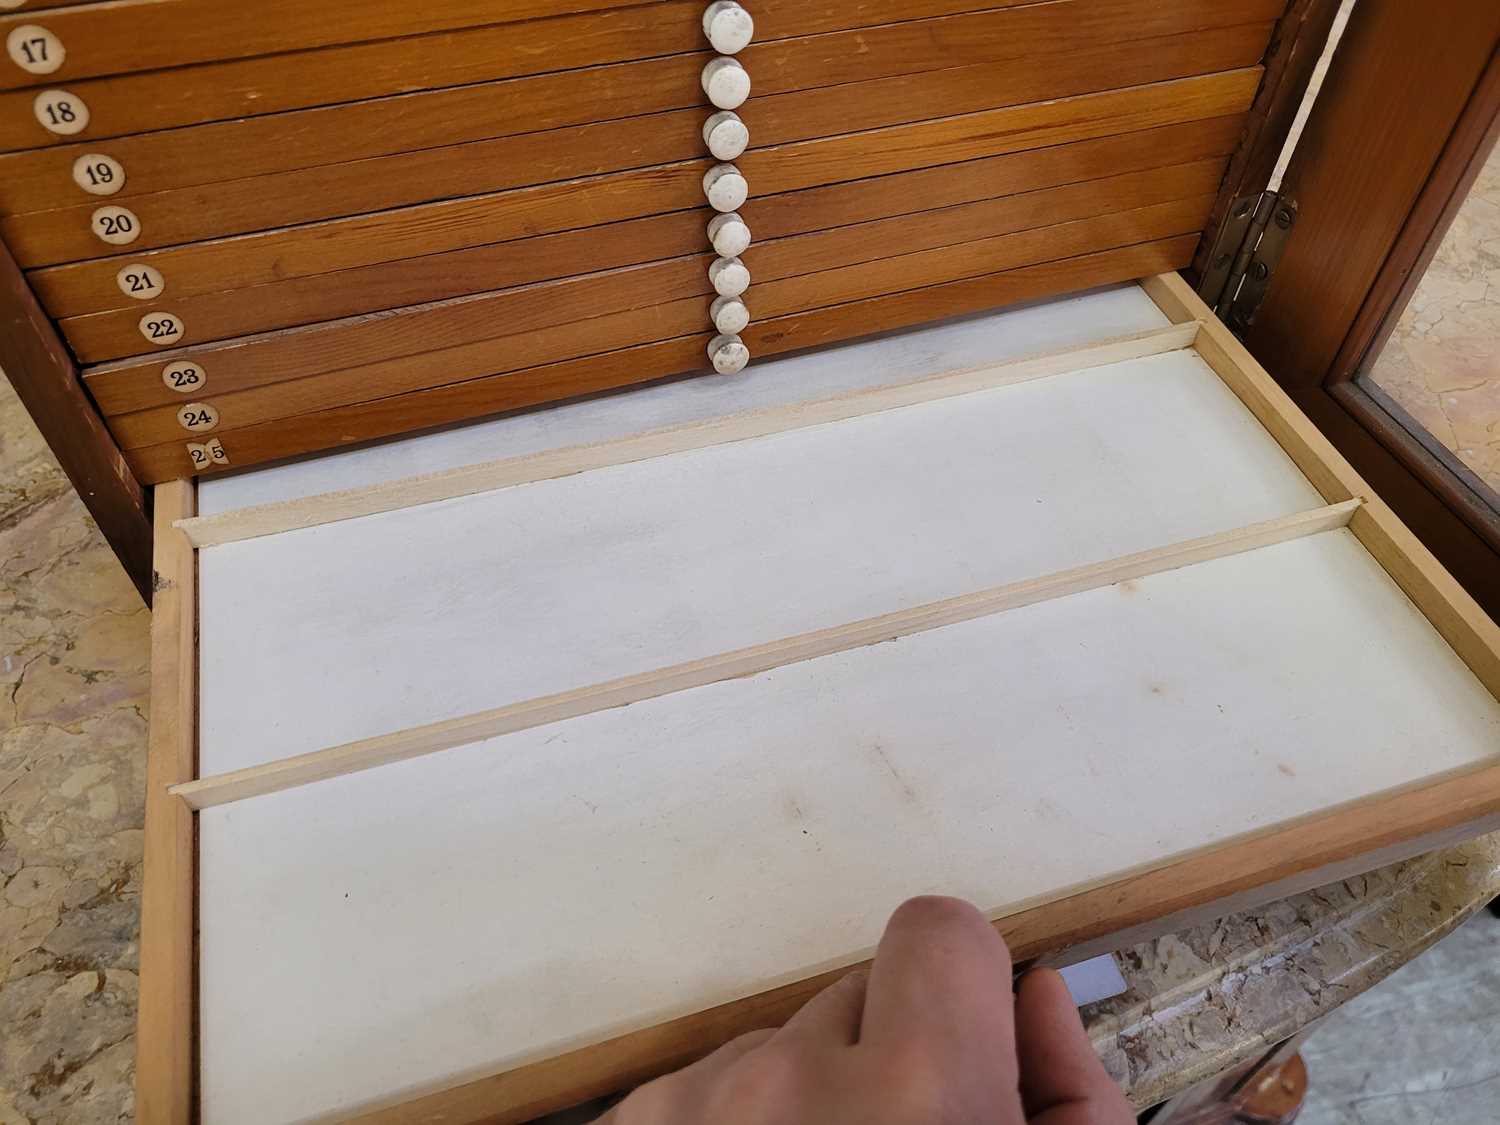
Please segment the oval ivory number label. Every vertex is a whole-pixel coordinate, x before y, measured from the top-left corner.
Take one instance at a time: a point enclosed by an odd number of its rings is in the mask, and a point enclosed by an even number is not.
[[[187,430],[199,433],[212,431],[219,423],[219,413],[213,406],[200,403],[189,403],[178,410],[177,417],[180,424]]]
[[[141,227],[139,218],[127,208],[112,205],[96,209],[93,214],[91,224],[94,233],[104,242],[114,245],[124,245],[134,242],[140,237]]]
[[[192,393],[201,389],[206,384],[206,375],[202,365],[191,361],[178,361],[165,366],[162,371],[162,379],[166,388],[179,393]]]
[[[74,135],[84,130],[90,122],[89,110],[81,98],[65,90],[46,90],[37,95],[34,102],[34,113],[39,123],[50,132],[60,135]]]
[[[107,155],[92,153],[78,157],[73,166],[73,178],[80,188],[91,194],[103,196],[113,195],[121,190],[125,183],[125,171],[120,163]]]
[[[149,300],[158,296],[163,292],[165,283],[163,275],[154,267],[140,263],[133,263],[122,268],[117,275],[117,283],[124,294],[137,300]]]
[[[169,313],[150,313],[140,319],[139,326],[142,335],[149,342],[157,346],[165,346],[176,342],[181,339],[185,332],[185,327],[179,318]]]
[[[202,471],[212,466],[226,466],[230,464],[228,455],[219,439],[215,438],[205,444],[188,443],[187,449],[194,471]]]
[[[54,73],[61,67],[66,56],[66,51],[60,39],[48,29],[35,25],[21,25],[12,29],[7,38],[7,51],[12,61],[23,70],[31,74],[42,75]]]

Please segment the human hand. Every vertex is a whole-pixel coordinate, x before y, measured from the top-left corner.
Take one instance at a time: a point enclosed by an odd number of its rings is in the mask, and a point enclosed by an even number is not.
[[[809,1001],[783,1028],[748,1033],[686,1069],[640,1087],[596,1125],[1027,1125],[1134,1125],[1135,1115],[1095,1054],[1062,978],[1048,969],[1029,972],[1013,997],[1011,957],[1003,940],[973,906],[955,899],[929,897],[907,901],[890,919],[869,973],[853,973]]]

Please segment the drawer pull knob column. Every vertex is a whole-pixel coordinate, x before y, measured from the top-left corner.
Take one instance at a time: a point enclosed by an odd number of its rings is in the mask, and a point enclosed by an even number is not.
[[[736,211],[724,214],[717,215],[708,223],[708,236],[713,248],[722,258],[733,258],[743,254],[752,244],[752,235],[749,227]]]
[[[750,312],[742,297],[751,285],[751,272],[740,257],[752,245],[751,229],[738,212],[749,197],[748,181],[732,162],[745,153],[750,143],[749,129],[736,111],[750,95],[752,85],[749,72],[734,56],[751,44],[754,36],[754,18],[738,0],[712,0],[703,14],[704,34],[718,55],[706,65],[701,78],[705,94],[718,111],[710,115],[701,130],[706,148],[718,163],[705,174],[702,185],[709,204],[718,214],[709,221],[706,234],[718,258],[709,265],[708,278],[717,296],[709,310],[716,334],[707,349],[714,371],[725,375],[742,373],[750,361],[750,352],[740,335],[750,324]]]
[[[736,374],[744,370],[748,364],[750,357],[749,349],[737,335],[719,335],[712,340],[707,351],[715,370],[720,374]]]
[[[747,100],[751,89],[750,75],[743,65],[733,58],[722,56],[709,61],[702,74],[702,86],[711,103],[721,109],[737,109]]]
[[[736,0],[715,0],[706,10],[703,19],[704,32],[714,49],[724,55],[734,55],[750,44],[754,33],[754,17]]]
[[[712,303],[710,314],[715,328],[723,335],[736,336],[750,324],[750,312],[744,301],[738,296],[733,297],[721,296]]]
[[[709,266],[709,279],[716,293],[723,297],[740,297],[749,287],[751,279],[750,271],[739,258],[719,258]]]
[[[740,117],[733,110],[722,110],[710,117],[705,124],[703,131],[704,140],[711,154],[719,160],[732,161],[744,153],[749,144],[749,131]]]
[[[703,182],[704,191],[710,205],[716,210],[722,213],[734,212],[745,203],[748,197],[748,183],[738,168],[731,164],[720,164],[712,168],[705,174]]]

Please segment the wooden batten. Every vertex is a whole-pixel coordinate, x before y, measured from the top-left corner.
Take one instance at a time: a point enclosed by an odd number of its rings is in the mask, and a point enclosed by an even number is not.
[[[492,414],[702,371],[708,335],[703,333],[488,377],[476,378],[247,427],[225,442],[233,465],[242,466]],[[984,310],[1015,301],[1046,297],[1183,266],[1190,258],[1197,235],[1184,235],[771,319],[751,325],[744,337],[759,356],[770,356],[866,336],[879,329],[889,330]],[[193,471],[182,442],[135,449],[129,458],[145,481],[171,480]],[[440,366],[452,357],[436,352],[423,360]]]
[[[137,1119],[164,1125],[189,1125],[194,1119],[196,1052],[194,1029],[196,966],[195,940],[196,826],[192,812],[168,790],[197,776],[197,612],[196,557],[192,545],[175,523],[195,514],[195,485],[177,480],[154,490],[155,570],[151,633],[151,705],[146,767],[146,795],[135,1082]]]
[[[1103,587],[1345,526],[1360,502],[1348,502],[999,587],[615,680],[228,773],[174,785],[170,790],[197,810],[377,767],[723,681],[755,675],[781,667]]]
[[[496,461],[364,488],[182,520],[179,525],[196,547],[201,548],[391,511],[734,441],[741,441],[915,404],[1157,354],[1190,346],[1199,332],[1195,322],[972,370],[941,374],[910,383],[653,431],[619,440]]]
[[[1181,277],[1174,273],[1150,278],[1142,286],[1169,318],[1179,322],[1198,319],[1203,326],[1196,345],[1200,353],[1273,436],[1323,496],[1333,504],[1354,497],[1366,501],[1349,528],[1493,695],[1500,697],[1500,628],[1368,485],[1222,322],[1218,321]]]

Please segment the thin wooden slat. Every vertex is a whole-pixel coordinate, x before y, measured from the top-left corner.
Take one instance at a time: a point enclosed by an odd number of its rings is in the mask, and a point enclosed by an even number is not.
[[[701,178],[711,159],[660,162],[663,155],[701,151],[702,112],[683,112],[487,142],[153,195],[129,200],[142,232],[135,242],[123,247],[102,243],[92,225],[97,199],[85,205],[0,219],[0,232],[27,268],[89,258],[115,257],[157,247],[331,218],[338,214],[378,211],[438,192],[461,196],[505,190],[522,202],[533,181],[563,181],[571,168],[594,180],[570,187],[571,225],[585,225],[594,197],[608,185],[641,176],[664,182],[679,205],[694,191],[701,198]],[[771,193],[882,174],[922,164],[931,165],[1246,110],[1259,83],[1259,69],[1249,68],[996,109],[756,149],[736,161],[756,190]],[[641,160],[641,170],[626,173],[615,166]]]
[[[325,308],[341,294],[380,290],[376,307],[392,307],[583,272],[592,264],[607,269],[703,248],[702,209],[499,241],[491,209],[465,205],[456,210],[445,204],[377,217],[379,224],[358,220],[141,254],[130,259],[151,265],[164,275],[171,299],[230,291],[218,303],[274,305],[287,292],[298,308]],[[1040,188],[1230,153],[1239,134],[1239,118],[1219,117],[907,172],[779,196],[757,195],[741,210],[761,239]],[[124,298],[117,283],[118,262],[91,262],[31,272],[29,281],[57,317],[128,305],[139,317],[142,303]],[[600,242],[600,260],[588,256],[594,240]]]
[[[705,260],[685,259],[615,276],[605,275],[505,295],[511,308],[525,298],[534,324],[521,314],[496,312],[495,302],[482,299],[428,309],[425,324],[403,315],[350,324],[337,341],[328,330],[311,329],[307,340],[277,339],[279,360],[252,344],[202,361],[213,383],[197,400],[211,404],[219,414],[218,436],[227,439],[234,430],[283,417],[695,333],[703,327],[709,295]],[[1197,231],[1213,200],[1211,195],[817,271],[818,258],[786,255],[784,278],[755,286],[754,307],[766,319],[1064,257]],[[126,451],[186,436],[177,418],[181,402],[109,418],[110,428]],[[574,309],[592,305],[606,287],[628,294],[634,307],[580,321]],[[166,394],[156,367],[128,377]],[[506,325],[504,335],[474,339],[486,324]],[[321,364],[325,373],[293,376]],[[407,355],[389,354],[404,345]],[[240,363],[230,372],[231,354]]]
[[[500,79],[540,72],[552,72],[704,49],[700,20],[703,4],[690,0],[668,3],[650,3],[652,19],[643,22],[633,8],[543,21],[518,38],[515,26],[495,26],[183,68],[178,77],[192,76],[193,98],[182,98],[176,85],[162,83],[157,72],[68,82],[67,89],[85,100],[92,114],[85,136],[95,139]],[[1028,0],[861,0],[856,7],[836,0],[757,0],[757,38],[764,41],[972,10],[1012,6]],[[45,132],[32,118],[33,91],[0,92],[0,152],[74,141]]]
[[[196,778],[196,610],[196,557],[190,541],[174,524],[195,514],[195,486],[184,481],[159,485],[154,494],[155,581],[152,611],[150,724],[146,757],[146,795],[135,1076],[136,1118],[171,1125],[189,1125],[194,1120],[195,1054],[194,1043],[196,846],[194,816],[168,789]]]
[[[1197,346],[1202,356],[1276,440],[1324,497],[1333,503],[1352,497],[1366,501],[1362,515],[1350,524],[1352,531],[1492,694],[1500,698],[1500,629],[1383,501],[1372,494],[1369,486],[1226,326],[1213,317],[1197,294],[1175,273],[1149,279],[1145,290],[1173,321],[1204,319]]]
[[[916,217],[897,216],[811,234],[759,242],[744,257],[758,285],[803,268],[821,269],[953,243],[1212,193],[1223,170],[1222,157],[1187,165],[1144,171],[922,212]],[[611,251],[629,260],[642,257],[694,255],[704,243],[702,215],[682,212],[671,220],[655,219],[624,225],[636,228],[573,240],[579,253],[572,259],[537,261],[529,254],[509,255],[523,269],[588,279],[582,271],[605,274],[604,284],[591,286],[594,296],[581,306],[581,316],[709,292],[706,270],[711,257],[692,259],[686,268],[668,272],[637,270],[615,283]],[[230,329],[245,323],[264,328],[274,312],[256,304],[254,296],[239,293],[171,303],[172,312],[187,326],[184,348],[239,334]],[[138,326],[143,311],[139,308],[61,323],[72,349],[85,361],[107,360],[148,350]],[[497,305],[493,320],[516,332],[527,319]],[[148,397],[163,403],[177,397],[156,380],[141,380]],[[329,288],[345,295],[355,312],[363,311],[348,278],[338,283],[336,275]],[[106,414],[150,405],[138,396],[125,408],[112,398],[100,399]],[[667,239],[642,246],[639,240],[656,232],[637,229],[648,224],[662,229]],[[573,316],[540,295],[541,309],[557,319]],[[481,269],[478,283],[492,285],[505,279],[492,269]],[[831,226],[841,218],[835,202],[819,225]],[[199,358],[211,364],[207,350]]]
[[[225,444],[231,467],[241,467],[623,387],[703,370],[708,336],[704,333],[604,354],[288,418],[237,432]],[[1186,235],[848,304],[752,324],[744,336],[755,355],[765,357],[987,309],[1182,268],[1190,259],[1197,235]],[[174,479],[194,472],[183,441],[129,452],[131,463],[145,481]]]
[[[507,0],[501,5],[478,0],[429,0],[413,5],[373,5],[361,0],[324,0],[316,5],[297,0],[258,0],[253,6],[230,0],[118,0],[114,2],[56,11],[36,22],[58,37],[67,50],[62,66],[49,75],[30,74],[7,60],[0,62],[0,89],[8,90],[108,75],[160,69],[357,42],[401,38],[482,25],[537,20],[642,4],[642,0]],[[0,17],[0,39],[17,26],[33,24],[32,16],[21,13]]]
[[[1347,525],[1361,502],[1352,501],[1317,509],[886,614],[468,715],[175,785],[170,791],[199,810],[379,767],[587,715],[908,636],[1316,534]],[[995,369],[998,387],[1007,383],[1003,366]]]
[[[124,186],[111,198],[119,202],[153,193],[527,134],[539,160],[548,150],[547,131],[593,125],[583,136],[629,137],[622,119],[685,109],[701,125],[697,76],[701,58],[659,60],[348,104],[100,142],[91,141],[0,156],[0,214],[15,215],[55,209],[69,199],[98,203],[71,180],[75,160],[100,151],[125,168]],[[1257,64],[1265,47],[1271,24],[1234,25],[1136,41],[1080,47],[1050,37],[1022,56],[1014,36],[986,36],[963,53],[973,64],[910,72],[911,53],[882,52],[872,59],[869,47],[887,37],[908,38],[915,24],[876,29],[862,36],[865,52],[850,52],[842,34],[792,42],[819,46],[827,57],[809,57],[803,66],[777,68],[784,94],[770,81],[757,81],[756,95],[741,111],[758,146]],[[656,155],[635,151],[633,165],[687,158],[700,152],[662,138]],[[670,98],[637,91],[638,72],[674,71]],[[544,86],[563,82],[569,97],[564,110]],[[592,146],[584,146],[569,177],[583,176]],[[370,165],[383,179],[401,164]],[[597,126],[613,120],[618,128],[601,134]],[[994,21],[1003,12],[962,19]],[[789,51],[784,44],[766,44],[764,51]],[[669,135],[674,118],[662,122]],[[1004,69],[990,64],[1008,58]]]
[[[972,392],[979,388],[1019,382],[1063,372],[1161,354],[1191,346],[1198,332],[1197,324],[1180,324],[991,366],[938,374],[877,392],[852,392],[824,399],[669,427],[613,440],[502,459],[414,477],[179,520],[177,525],[199,549],[497,490],[816,425]]]

